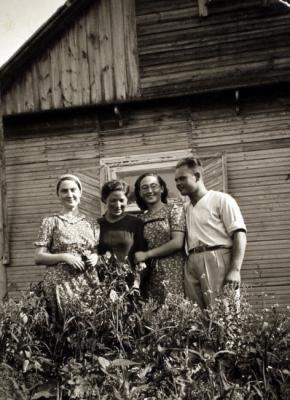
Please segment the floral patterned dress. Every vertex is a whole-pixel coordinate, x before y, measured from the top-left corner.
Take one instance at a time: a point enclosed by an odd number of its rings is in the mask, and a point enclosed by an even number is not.
[[[37,247],[46,247],[50,253],[54,254],[61,253],[69,253],[81,256],[85,254],[92,253],[96,248],[99,237],[99,226],[82,214],[75,216],[67,216],[59,214],[54,214],[53,216],[45,217],[41,224],[37,241],[33,244]],[[55,265],[47,267],[47,272],[43,280],[42,287],[48,301],[51,314],[55,319],[57,313],[58,291],[65,286],[71,285],[72,281],[83,273],[74,269],[70,266],[64,263],[59,263]]]
[[[149,280],[148,286],[149,296],[161,303],[165,300],[167,293],[180,294],[184,294],[183,277],[185,258],[185,254],[182,250],[165,257],[152,259],[152,271]],[[148,211],[141,215],[144,225],[144,236],[147,242],[149,250],[160,246],[168,242],[172,237],[172,232],[185,232],[185,220],[183,207],[173,204],[169,205],[165,204],[162,208],[156,212],[152,212]]]

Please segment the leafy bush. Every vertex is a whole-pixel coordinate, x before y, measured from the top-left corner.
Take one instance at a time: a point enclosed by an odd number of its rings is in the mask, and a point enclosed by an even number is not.
[[[58,303],[61,319],[55,321],[49,316],[44,295],[34,290],[19,301],[10,300],[0,305],[0,400],[34,400],[46,398],[90,400],[95,399],[140,400],[169,399],[204,400],[225,399],[240,400],[277,399],[282,400],[290,398],[289,344],[290,338],[290,310],[281,311],[274,307],[258,314],[253,311],[243,297],[237,310],[234,292],[225,293],[225,298],[218,299],[214,308],[204,315],[196,305],[178,296],[169,295],[165,304],[161,306],[151,301],[144,302],[132,284],[135,278],[127,264],[119,264],[113,257],[105,256],[100,259],[98,271],[88,270],[69,284],[63,283],[57,287]]]

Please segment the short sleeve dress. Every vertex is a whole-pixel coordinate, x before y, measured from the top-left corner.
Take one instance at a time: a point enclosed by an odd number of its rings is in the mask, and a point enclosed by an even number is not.
[[[43,219],[39,232],[37,241],[34,243],[36,247],[47,247],[52,254],[69,252],[70,253],[82,255],[84,251],[93,251],[98,243],[99,235],[99,229],[98,225],[84,215],[82,214],[75,216],[68,217],[60,214],[53,214],[55,215]]]
[[[95,251],[99,238],[99,227],[97,223],[82,214],[75,216],[67,216],[59,214],[55,214],[49,217],[45,217],[42,222],[39,231],[38,238],[34,243],[35,247],[46,247],[50,253],[54,254],[63,253],[69,253],[81,256],[85,253],[87,254]],[[42,283],[43,289],[52,309],[51,311],[54,315],[56,311],[55,291],[58,285],[64,284],[64,282],[71,282],[72,279],[83,273],[64,263],[59,263],[55,265],[47,267],[47,272]]]
[[[185,254],[183,249],[168,256],[157,258],[152,260],[152,270],[148,286],[149,296],[157,301],[162,303],[169,292],[173,294],[184,294],[183,276],[184,272]],[[168,242],[172,237],[172,232],[185,232],[185,220],[183,207],[175,204],[169,205],[165,204],[162,208],[156,212],[147,211],[139,217],[144,221],[144,236],[147,242],[149,250],[160,246]]]

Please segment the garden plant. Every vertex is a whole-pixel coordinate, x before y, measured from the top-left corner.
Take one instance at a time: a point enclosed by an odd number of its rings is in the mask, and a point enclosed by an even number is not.
[[[98,271],[90,269],[69,284],[64,283],[57,286],[57,299],[59,318],[53,320],[47,310],[46,300],[41,290],[34,289],[17,301],[10,299],[0,304],[0,400],[78,399],[83,400],[159,400],[216,400],[220,399],[243,400],[285,400],[290,398],[290,312],[276,307],[255,312],[242,295],[240,308],[236,307],[235,292],[229,290],[216,303],[215,307],[205,314],[194,304],[180,296],[169,295],[163,305],[143,300],[132,284],[134,277],[127,264],[117,262],[110,254],[100,257]]]

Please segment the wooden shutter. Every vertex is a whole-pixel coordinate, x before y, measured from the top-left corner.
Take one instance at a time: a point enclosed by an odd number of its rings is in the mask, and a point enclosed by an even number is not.
[[[82,183],[83,188],[83,192],[80,206],[80,210],[87,215],[95,219],[100,216],[100,188],[99,171],[99,167],[92,167],[92,168],[76,170],[72,172],[79,177]]]
[[[204,169],[204,179],[207,189],[215,190],[220,191],[227,192],[227,183],[226,160],[226,156],[224,154],[220,155],[207,157],[201,157]]]
[[[147,154],[143,157],[140,155],[131,155],[127,157],[119,157],[105,158],[101,160],[101,185],[105,182],[111,179],[124,179],[130,186],[132,191],[135,182],[138,177],[145,172],[151,172],[159,174],[166,181],[169,191],[168,202],[180,202],[182,198],[175,186],[174,178],[175,172],[175,168],[177,161],[184,157],[192,156],[191,150],[182,150],[182,151]],[[204,156],[200,157],[204,167],[204,178],[206,186],[209,189],[227,192],[226,158],[224,154],[218,154],[216,155]],[[138,209],[133,199],[131,205],[129,197],[129,202],[128,209],[132,212]]]

